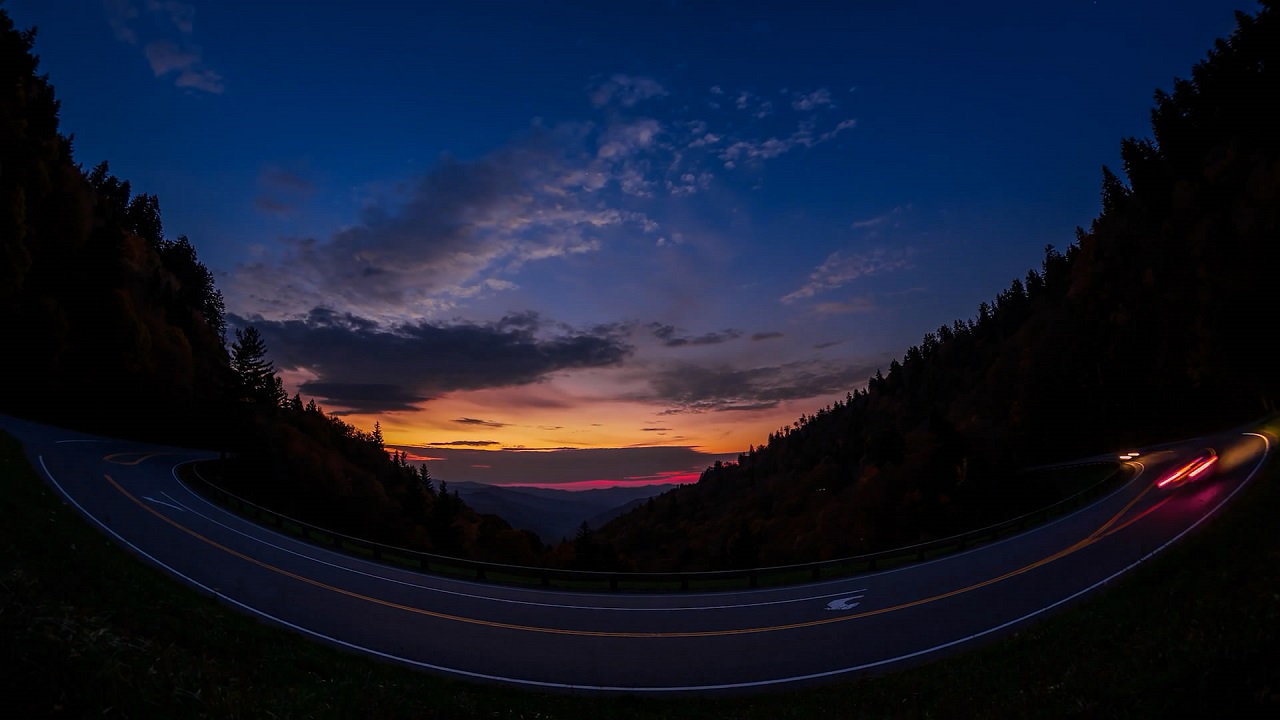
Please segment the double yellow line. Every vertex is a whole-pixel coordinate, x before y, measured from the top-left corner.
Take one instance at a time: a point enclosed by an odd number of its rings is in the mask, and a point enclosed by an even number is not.
[[[272,565],[225,546],[171,519],[138,499],[122,487],[109,475],[105,475],[106,480],[123,495],[144,510],[185,533],[211,546],[259,567],[292,579],[345,596],[402,611],[444,620],[502,629],[539,633],[593,637],[630,638],[689,638],[751,634],[807,628],[865,618],[927,604],[973,591],[1025,573],[1073,553],[1121,530],[1165,502],[1168,498],[1118,527],[1110,529],[1151,490],[1149,486],[1091,534],[1071,546],[1052,555],[1020,568],[981,582],[929,597],[880,609],[816,620],[763,627],[700,631],[652,632],[594,631],[524,625],[472,618],[434,611],[393,602],[334,586]]]

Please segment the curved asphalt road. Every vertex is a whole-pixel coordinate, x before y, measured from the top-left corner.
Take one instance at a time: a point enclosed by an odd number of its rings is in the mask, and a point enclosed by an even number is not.
[[[1275,442],[1260,434],[1238,431],[1160,447],[1131,463],[1134,478],[1094,504],[1022,534],[930,562],[845,579],[781,588],[702,594],[592,594],[495,586],[425,575],[348,556],[293,539],[224,511],[187,489],[172,472],[177,465],[212,454],[101,438],[2,417],[0,426],[22,441],[34,466],[76,508],[118,542],[187,583],[257,617],[345,648],[440,673],[529,687],[660,694],[746,690],[808,683],[922,662],[1013,629],[1078,598],[1135,567],[1204,522],[1254,478]],[[1214,447],[1221,458],[1212,476],[1179,487],[1156,488],[1156,482],[1194,458],[1203,447]]]

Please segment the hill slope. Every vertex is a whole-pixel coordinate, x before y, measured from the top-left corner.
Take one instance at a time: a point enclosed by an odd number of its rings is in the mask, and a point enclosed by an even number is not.
[[[1270,3],[1255,16],[1238,14],[1238,28],[1168,92],[1157,91],[1152,116],[1153,140],[1125,139],[1121,146],[1126,182],[1104,166],[1101,213],[1063,254],[1048,247],[1043,264],[978,308],[977,317],[936,328],[860,390],[770,435],[766,444],[740,456],[738,462],[709,468],[696,485],[676,490],[602,528],[597,537],[643,569],[690,569],[799,562],[924,541],[1014,514],[1033,500],[1008,472],[1021,466],[1110,450],[1124,444],[1230,425],[1273,410],[1280,391],[1273,362],[1260,352],[1280,262],[1280,111],[1272,101],[1280,92],[1280,19]]]

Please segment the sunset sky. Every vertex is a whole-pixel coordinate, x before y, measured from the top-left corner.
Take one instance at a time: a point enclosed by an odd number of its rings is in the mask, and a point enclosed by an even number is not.
[[[388,443],[427,459],[439,479],[503,483],[688,482],[707,464],[764,442],[769,432],[846,394],[938,325],[976,315],[976,306],[1040,263],[1046,243],[1063,249],[1097,212],[1102,163],[1119,170],[1119,140],[1148,134],[1152,92],[1182,75],[1234,26],[1232,10],[1257,10],[1244,0],[845,3],[765,2],[405,2],[401,0],[6,0],[18,27],[40,26],[35,48],[62,101],[62,122],[86,168],[104,160],[137,191],[159,194],[167,236],[188,235],[217,277],[234,325],[259,327],[288,386],[366,430],[379,420]]]

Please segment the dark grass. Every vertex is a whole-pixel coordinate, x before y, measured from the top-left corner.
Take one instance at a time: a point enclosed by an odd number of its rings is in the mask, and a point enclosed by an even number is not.
[[[14,440],[3,436],[0,447],[0,717],[217,718],[825,718],[874,717],[1280,717],[1280,474],[1272,466],[1220,517],[1176,547],[1075,608],[976,650],[911,670],[804,690],[747,697],[688,699],[546,695],[454,681],[366,659],[258,623],[182,586],[119,549],[63,504],[27,464]]]

